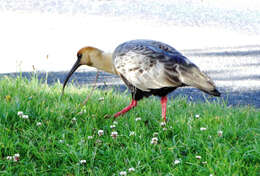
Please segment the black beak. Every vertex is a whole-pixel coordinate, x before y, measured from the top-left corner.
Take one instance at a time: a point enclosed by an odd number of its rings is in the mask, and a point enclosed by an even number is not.
[[[80,61],[81,60],[79,57],[78,59],[75,64],[74,64],[72,68],[68,74],[63,85],[62,94],[63,97],[65,87],[68,81],[72,74],[76,71],[79,66],[81,66]]]

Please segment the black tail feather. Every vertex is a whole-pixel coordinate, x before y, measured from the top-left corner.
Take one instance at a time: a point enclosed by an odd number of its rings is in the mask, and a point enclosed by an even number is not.
[[[220,97],[221,95],[221,93],[216,89],[215,89],[211,91],[204,91],[207,93],[214,96]]]

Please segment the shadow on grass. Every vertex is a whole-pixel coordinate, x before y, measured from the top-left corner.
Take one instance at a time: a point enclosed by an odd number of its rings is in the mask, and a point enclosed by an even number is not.
[[[218,98],[207,95],[199,90],[194,88],[186,87],[188,88],[180,88],[171,93],[169,96],[174,102],[174,98],[178,96],[187,97],[187,101],[199,101],[203,102],[207,101],[212,102],[218,102],[233,106],[244,106],[248,105],[253,106],[260,109],[260,90],[250,91],[244,91],[242,92],[238,91],[234,91],[230,89],[223,87],[218,88],[222,94],[222,98]],[[100,72],[98,82],[98,88],[102,90],[109,89],[113,88],[116,91],[123,92],[127,90],[126,86],[123,83],[118,76],[117,76],[102,72]],[[77,86],[92,85],[94,84],[96,77],[96,72],[75,72],[71,77],[69,83],[72,83]],[[38,79],[43,83],[47,81],[47,84],[52,85],[57,82],[63,83],[65,79],[68,72],[49,72],[47,76],[44,72],[38,72],[37,75]],[[16,77],[21,75],[26,78],[30,80],[34,74],[31,72],[23,72],[21,73],[12,73],[0,74],[0,78],[5,76]]]

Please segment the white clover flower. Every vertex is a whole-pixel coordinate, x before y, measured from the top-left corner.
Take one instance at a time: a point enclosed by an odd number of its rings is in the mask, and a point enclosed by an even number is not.
[[[15,162],[19,161],[20,157],[20,154],[18,153],[14,155],[13,158],[14,163]]]
[[[8,160],[12,160],[14,158],[11,156],[7,156],[6,159]]]
[[[103,101],[104,99],[104,97],[101,97],[97,100],[99,101]]]
[[[198,155],[194,157],[197,159],[200,160],[201,158],[202,157]]]
[[[213,174],[208,175],[211,176],[213,176]]]
[[[223,131],[219,130],[217,133],[219,137],[222,137],[223,135]]]
[[[101,136],[105,133],[104,132],[103,130],[98,130],[98,135]]]
[[[136,135],[134,131],[131,131],[129,135],[130,136],[135,136]]]
[[[134,120],[136,121],[140,121],[141,119],[141,117],[138,117]]]
[[[18,153],[16,154],[13,155],[15,156],[7,156],[6,159],[9,160],[14,160],[12,161],[16,162],[20,160],[20,154]]]
[[[114,125],[110,125],[110,128],[113,129],[117,126]]]
[[[152,135],[154,136],[158,136],[158,134],[160,133],[156,132]]]
[[[117,137],[118,133],[119,132],[114,131],[111,133],[111,137],[115,139]]]
[[[24,115],[23,113],[22,118],[25,119],[29,119],[29,116],[28,115]]]
[[[77,121],[76,117],[73,117],[72,120],[72,122],[76,122]]]
[[[200,116],[201,115],[197,114],[196,113],[195,118],[199,118]]]
[[[207,161],[203,161],[205,162],[202,162],[202,164],[207,164]]]
[[[160,123],[161,127],[162,127],[166,126],[166,122],[162,122]]]
[[[127,172],[126,171],[122,171],[118,174],[120,174],[120,176],[126,176],[127,174]]]
[[[93,136],[88,136],[88,139],[93,139]]]
[[[18,111],[17,115],[21,117],[23,116],[23,112],[22,111]]]
[[[175,166],[176,165],[180,163],[180,160],[176,159],[174,162]]]
[[[35,125],[40,126],[43,124],[41,122],[36,122],[38,123]]]
[[[159,138],[156,137],[152,138],[151,143],[152,144],[156,145],[158,143],[158,139]]]
[[[18,153],[13,156],[15,157],[20,157],[20,154]]]
[[[119,123],[116,121],[114,121],[113,124],[116,125]]]
[[[130,172],[134,172],[135,170],[136,169],[132,167],[127,170]]]
[[[86,164],[86,160],[80,160],[80,164]]]
[[[204,127],[202,127],[201,126],[200,131],[204,131],[208,129]]]

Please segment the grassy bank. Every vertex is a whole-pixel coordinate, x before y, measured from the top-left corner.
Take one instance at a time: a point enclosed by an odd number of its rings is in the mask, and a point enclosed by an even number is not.
[[[64,97],[60,98],[62,86],[58,83],[52,86],[40,83],[36,78],[29,81],[23,78],[0,78],[0,175],[7,175],[119,175],[121,171],[126,171],[127,175],[222,175],[259,175],[260,151],[259,139],[260,111],[253,108],[233,108],[215,103],[195,103],[189,102],[184,98],[178,98],[173,101],[169,101],[167,116],[169,121],[166,126],[161,126],[161,115],[160,103],[156,97],[142,100],[136,108],[124,116],[117,119],[103,119],[108,115],[114,114],[128,104],[130,100],[129,94],[120,94],[110,90],[95,90],[85,107],[79,106],[89,93],[91,89],[70,86],[66,89]]]

